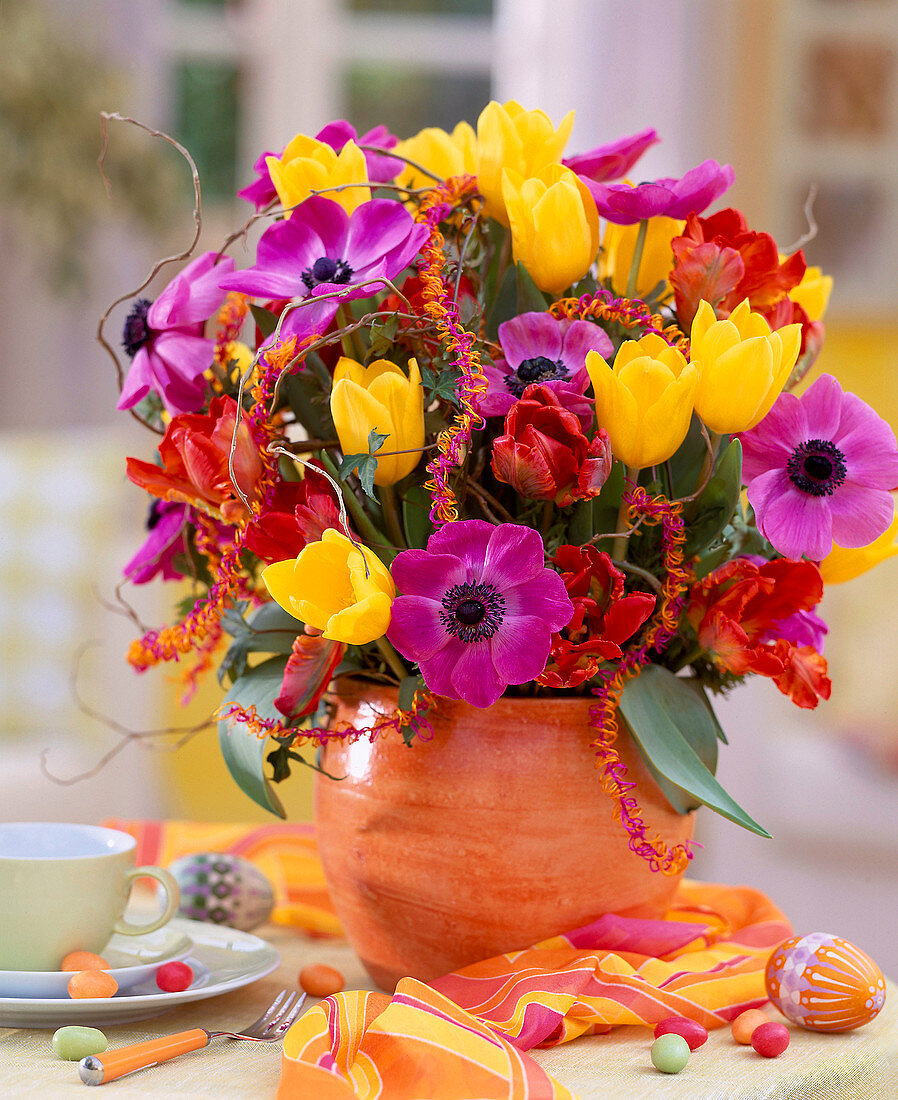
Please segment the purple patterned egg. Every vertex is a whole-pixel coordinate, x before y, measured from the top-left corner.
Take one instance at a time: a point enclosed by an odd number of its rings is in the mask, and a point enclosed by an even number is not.
[[[225,853],[204,852],[186,856],[175,861],[168,867],[178,883],[181,893],[179,915],[192,919],[226,925],[247,932],[265,922],[271,914],[274,904],[274,893],[270,882],[256,866],[242,857]]]
[[[784,940],[771,954],[765,971],[765,983],[769,999],[789,1020],[807,1029],[823,1032],[842,1032],[860,1027],[871,1021],[880,1011],[885,1001],[885,981],[881,970],[869,956],[848,941],[827,933],[813,933]]]

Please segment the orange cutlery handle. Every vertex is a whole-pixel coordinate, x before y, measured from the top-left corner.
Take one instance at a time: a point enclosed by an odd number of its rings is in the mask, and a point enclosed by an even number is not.
[[[169,1060],[181,1054],[204,1047],[210,1042],[210,1033],[203,1029],[194,1029],[87,1057],[79,1062],[79,1073],[84,1084],[98,1085],[107,1083],[139,1069]]]

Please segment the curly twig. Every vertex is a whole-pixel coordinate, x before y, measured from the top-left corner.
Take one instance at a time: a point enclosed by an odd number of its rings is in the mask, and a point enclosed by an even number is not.
[[[153,129],[135,119],[118,113],[105,111],[100,114],[103,143],[97,163],[107,194],[111,194],[111,184],[105,173],[104,165],[108,147],[108,136],[107,121],[112,120],[133,124],[153,137],[160,137],[174,147],[188,161],[192,174],[195,197],[193,216],[195,225],[194,236],[189,246],[178,254],[166,257],[156,262],[146,279],[135,289],[120,296],[111,303],[99,321],[96,338],[112,358],[116,369],[119,391],[124,387],[124,371],[117,355],[104,336],[105,325],[114,309],[123,302],[138,295],[146,288],[161,269],[168,264],[189,258],[195,249],[200,237],[202,225],[200,180],[196,164],[188,150],[173,138],[161,131]],[[132,415],[142,424],[158,434],[164,434],[161,430],[145,421],[132,409]]]

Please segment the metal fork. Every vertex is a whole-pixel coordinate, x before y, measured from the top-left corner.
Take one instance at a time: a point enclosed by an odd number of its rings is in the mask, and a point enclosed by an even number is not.
[[[85,1057],[79,1063],[79,1076],[86,1085],[101,1085],[136,1071],[171,1059],[181,1054],[207,1046],[212,1039],[224,1037],[262,1042],[272,1042],[280,1040],[298,1016],[306,997],[306,993],[291,992],[285,989],[281,992],[256,1021],[239,1031],[210,1031],[199,1028]]]

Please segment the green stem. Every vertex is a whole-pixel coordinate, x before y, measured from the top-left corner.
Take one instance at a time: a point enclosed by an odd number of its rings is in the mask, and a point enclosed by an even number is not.
[[[364,509],[351,490],[345,489],[342,494],[347,510],[351,515],[356,527],[364,540],[373,544],[383,544],[389,541],[383,533],[372,523]],[[337,469],[327,452],[322,450],[318,453],[318,457],[329,474],[339,483],[341,479]]]
[[[639,226],[627,282],[626,297],[630,299],[635,298],[639,270],[641,263],[647,233],[648,219],[642,219]]]
[[[639,467],[627,467],[625,471],[625,483],[618,514],[616,528],[617,534],[612,543],[611,556],[615,561],[624,562],[626,559],[629,535],[620,534],[628,529],[628,505],[624,498],[626,490],[626,482],[630,481],[635,485],[638,481]]]
[[[705,485],[712,475],[716,460],[722,434],[709,432],[709,438],[710,444],[709,448],[706,452],[697,482],[696,489]]]
[[[395,491],[392,485],[379,486],[379,496],[388,533],[393,543],[402,549],[408,546],[400,523]]]
[[[402,661],[398,653],[386,638],[386,636],[375,640],[375,644],[387,664],[400,681],[409,676],[409,671]]]
[[[366,352],[359,329],[353,329],[351,332],[341,337],[341,344],[344,355],[360,363],[364,363]],[[355,318],[348,304],[342,304],[337,311],[337,323],[340,328],[346,327],[355,323]]]

